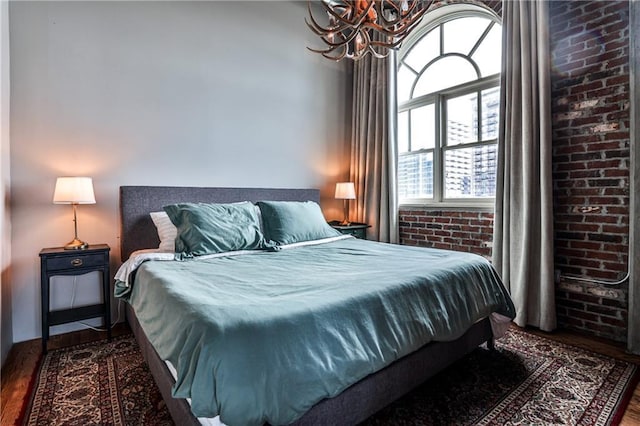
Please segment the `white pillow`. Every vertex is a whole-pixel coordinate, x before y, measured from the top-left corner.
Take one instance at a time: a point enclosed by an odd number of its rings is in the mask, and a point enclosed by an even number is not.
[[[163,252],[175,252],[175,240],[177,236],[177,228],[171,221],[167,213],[163,211],[151,212],[150,215],[153,222],[157,229],[158,235],[160,242],[158,249]]]

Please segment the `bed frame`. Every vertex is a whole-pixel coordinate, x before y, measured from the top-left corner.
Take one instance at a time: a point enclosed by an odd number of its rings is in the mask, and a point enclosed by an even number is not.
[[[351,386],[336,397],[325,399],[314,406],[294,424],[300,425],[342,424],[346,425],[359,423],[416,387],[431,377],[485,342],[492,346],[492,335],[491,326],[487,318],[471,326],[462,337],[450,342],[432,342]],[[151,211],[160,211],[164,205],[182,202],[215,202],[222,203],[244,201],[275,200],[280,201],[319,201],[319,191],[314,189],[207,188],[146,186],[121,186],[120,192],[121,234],[121,257],[124,262],[134,250],[157,247],[159,243],[156,230],[149,216]],[[165,363],[161,360],[143,332],[131,307],[127,304],[127,319],[173,419],[180,425],[200,425],[199,421],[191,412],[188,402],[184,399],[173,398],[170,391],[175,381]]]

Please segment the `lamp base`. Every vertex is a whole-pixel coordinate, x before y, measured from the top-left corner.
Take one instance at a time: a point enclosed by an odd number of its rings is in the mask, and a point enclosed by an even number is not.
[[[349,226],[350,224],[348,210],[348,201],[349,200],[345,199],[343,201],[343,208],[344,218],[342,222],[339,224],[342,226]]]
[[[82,241],[76,238],[74,238],[71,242],[67,243],[64,247],[65,250],[80,250],[88,248],[88,243]]]

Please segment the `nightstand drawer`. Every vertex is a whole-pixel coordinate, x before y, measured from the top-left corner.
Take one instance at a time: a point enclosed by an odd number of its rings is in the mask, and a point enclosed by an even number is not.
[[[92,267],[104,265],[105,261],[105,256],[101,253],[88,254],[78,254],[74,256],[70,256],[47,258],[46,263],[48,272],[51,272],[59,270],[64,270],[89,267]]]
[[[352,235],[357,238],[362,239],[366,239],[366,229],[370,227],[370,225],[363,223],[352,222],[352,223],[346,225],[342,225],[340,221],[332,221],[327,223],[333,228],[337,230],[341,233],[347,235]]]
[[[357,238],[364,239],[365,239],[365,229],[346,229],[339,231],[343,234],[348,235],[352,235]]]

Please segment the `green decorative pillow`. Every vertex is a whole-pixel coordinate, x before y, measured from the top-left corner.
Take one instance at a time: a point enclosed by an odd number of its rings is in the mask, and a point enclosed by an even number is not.
[[[177,236],[175,242],[175,248],[176,256],[181,259],[208,254],[219,253],[238,250],[250,250],[264,248],[264,236],[260,229],[260,220],[255,206],[249,202],[228,204],[184,203],[165,206],[164,210],[177,229]]]
[[[257,203],[260,209],[265,237],[271,244],[282,245],[337,236],[342,234],[328,225],[318,204],[312,201],[300,202],[276,201],[261,201]]]

